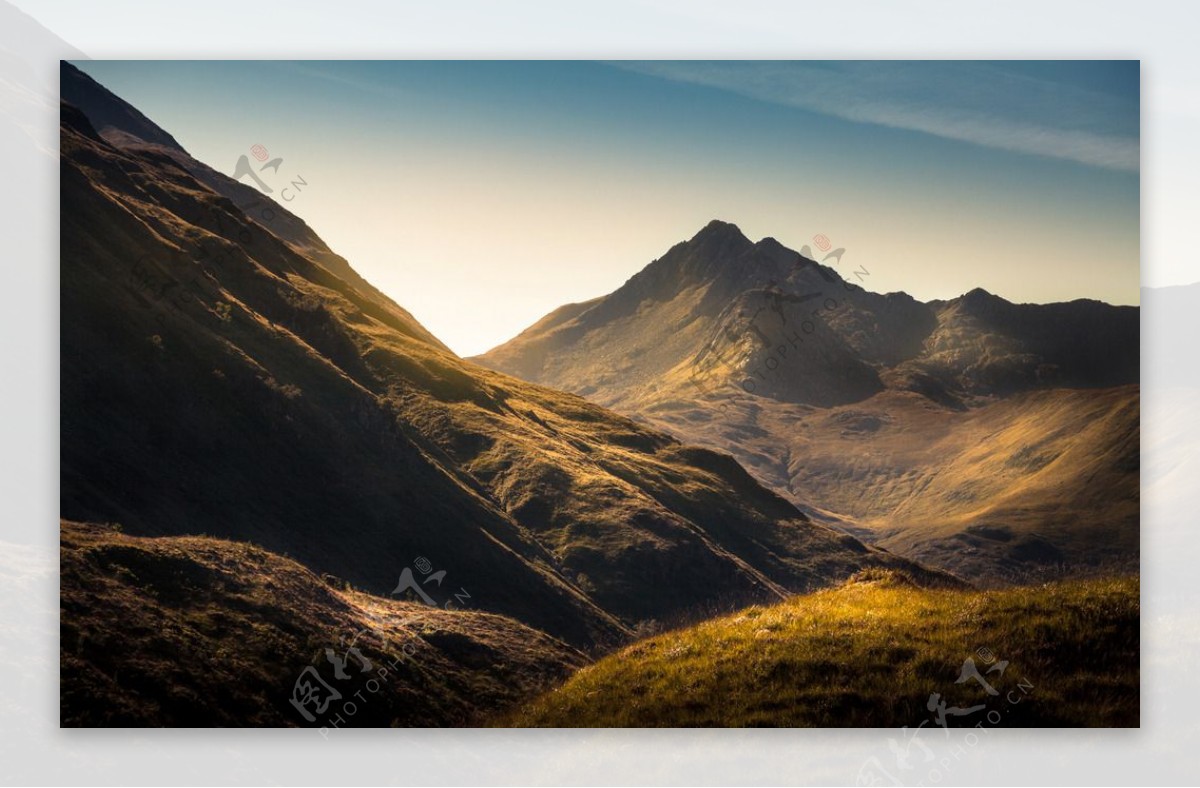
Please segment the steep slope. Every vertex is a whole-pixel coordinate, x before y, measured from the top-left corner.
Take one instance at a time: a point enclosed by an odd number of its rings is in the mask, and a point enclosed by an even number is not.
[[[388,592],[402,564],[425,554],[475,582],[492,610],[525,609],[529,622],[581,643],[616,636],[621,627],[546,568],[547,554],[464,478],[429,458],[414,428],[401,422],[363,383],[375,383],[346,324],[372,328],[400,347],[424,348],[407,317],[361,299],[334,276],[266,233],[245,248],[205,229],[213,206],[226,210],[229,227],[239,227],[234,208],[179,169],[122,154],[73,126],[64,131],[62,183],[62,509],[69,519],[121,521],[135,533],[199,533],[247,539],[373,590]],[[440,381],[437,369],[414,364],[414,378],[432,385]]]
[[[1078,581],[986,593],[916,589],[902,576],[870,572],[842,587],[735,614],[643,640],[576,673],[563,685],[522,708],[505,722],[540,727],[860,726],[925,729],[921,736],[941,736],[937,711],[944,710],[946,727],[1136,727],[1139,723],[1139,585],[1136,579]],[[922,749],[912,748],[918,764]]]
[[[250,228],[236,228],[238,242],[247,243],[260,231],[269,233],[282,240],[309,259],[322,265],[365,298],[402,317],[407,331],[430,343],[442,346],[440,342],[401,307],[360,276],[344,258],[332,251],[304,221],[255,189],[232,178],[193,158],[172,136],[150,121],[139,111],[104,88],[89,76],[70,64],[62,62],[60,86],[62,100],[81,110],[102,138],[116,147],[160,158],[168,157],[211,190],[229,199],[250,223]],[[213,220],[220,226],[224,218],[223,210],[211,209]]]
[[[62,724],[69,727],[160,726],[330,726],[340,717],[340,727],[393,726],[429,727],[474,724],[563,678],[587,661],[581,653],[533,629],[498,615],[463,611],[449,612],[414,602],[392,601],[328,584],[302,566],[248,544],[195,537],[129,537],[109,525],[62,522],[61,609]],[[311,683],[320,694],[315,703],[291,704],[298,684]],[[346,663],[339,678],[329,655]],[[323,713],[317,713],[324,698],[333,700]]]
[[[119,523],[134,535],[207,534],[215,538],[248,541],[375,594],[388,595],[405,564],[424,556],[468,594],[468,606],[506,614],[583,649],[610,649],[645,619],[673,621],[840,581],[865,566],[900,567],[938,583],[948,579],[809,520],[790,503],[762,487],[728,457],[692,447],[577,398],[477,367],[456,357],[393,302],[342,277],[303,246],[251,222],[237,206],[192,172],[199,166],[122,135],[119,148],[100,135],[80,112],[64,104],[62,142],[61,506],[66,519]]]
[[[977,581],[1004,582],[1052,573],[1136,568],[1138,557],[1138,309],[1084,301],[1045,305],[1013,304],[979,289],[951,301],[921,303],[902,293],[876,295],[844,280],[836,271],[786,249],[770,238],[752,244],[731,224],[713,221],[688,242],[678,244],[611,295],[557,310],[509,342],[478,358],[482,364],[575,392],[692,442],[731,453],[757,477],[820,520]]]
[[[83,113],[97,132],[111,141],[115,140],[152,145],[186,155],[184,148],[167,132],[152,122],[141,112],[131,105],[117,98],[80,70],[66,61],[60,63],[60,98]]]

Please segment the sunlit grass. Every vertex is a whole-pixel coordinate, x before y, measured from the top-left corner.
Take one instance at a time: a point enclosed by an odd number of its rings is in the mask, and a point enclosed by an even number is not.
[[[963,708],[985,703],[986,709],[948,720],[950,725],[974,725],[996,711],[1002,725],[1137,726],[1139,717],[1139,581],[1135,578],[1092,580],[986,592],[920,589],[889,573],[873,572],[842,587],[795,598],[771,607],[752,607],[727,617],[646,639],[579,672],[563,686],[543,696],[506,722],[531,726],[917,726],[934,718],[926,703],[937,692],[948,705]],[[1008,666],[985,676],[999,695],[990,697],[976,680],[955,684],[967,658],[973,659],[981,673],[1007,659]]]

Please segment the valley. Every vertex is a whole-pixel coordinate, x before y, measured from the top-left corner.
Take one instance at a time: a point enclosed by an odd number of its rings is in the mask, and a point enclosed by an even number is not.
[[[1088,302],[1019,306],[979,290],[943,303],[869,292],[771,239],[749,242],[734,225],[716,220],[648,265],[614,294],[557,309],[512,341],[476,359],[462,359],[281,204],[192,157],[173,136],[72,65],[63,63],[61,108],[60,597],[61,722],[65,727],[310,726],[329,734],[338,713],[349,726],[600,725],[905,725],[883,707],[897,669],[914,681],[905,702],[994,627],[1040,676],[1069,675],[1076,642],[1096,631],[1113,647],[1112,663],[1079,670],[1076,685],[1103,669],[1122,671],[1119,684],[1093,696],[1067,681],[1060,710],[1028,717],[1049,724],[1136,725],[1136,579],[1138,548],[1138,309]],[[730,671],[768,680],[779,696],[722,705]],[[1056,656],[1037,632],[1084,619]],[[863,660],[833,668],[825,657],[844,646]],[[365,686],[371,700],[350,714],[345,698]],[[661,688],[652,710],[626,695]]]

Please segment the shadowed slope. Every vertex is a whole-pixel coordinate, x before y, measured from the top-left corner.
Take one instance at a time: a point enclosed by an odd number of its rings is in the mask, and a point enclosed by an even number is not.
[[[562,678],[587,661],[579,651],[506,617],[476,612],[448,612],[416,603],[391,601],[328,584],[298,564],[247,544],[196,537],[129,537],[109,526],[62,522],[61,596],[62,724],[66,726],[270,726],[325,725],[340,713],[344,727],[381,726],[429,727],[473,724]],[[310,666],[342,697],[320,716],[310,705],[311,722],[291,703],[295,683]],[[326,649],[347,662],[344,679],[337,679]],[[347,651],[354,647],[370,668]],[[346,720],[345,701],[355,706]]]

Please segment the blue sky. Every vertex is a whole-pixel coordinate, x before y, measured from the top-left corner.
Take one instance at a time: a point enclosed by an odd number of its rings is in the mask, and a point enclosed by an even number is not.
[[[871,271],[864,286],[881,291],[903,290],[923,299],[954,297],[979,285],[1014,301],[1047,302],[1082,297],[1137,304],[1139,232],[1139,67],[1137,61],[974,61],[466,62],[86,61],[78,65],[174,135],[192,154],[226,173],[256,143],[283,159],[276,185],[301,177],[307,184],[287,204],[360,271],[462,355],[486,351],[561,304],[605,294],[714,217],[734,222],[753,240],[770,235],[797,249],[819,232],[847,250],[842,265]]]

